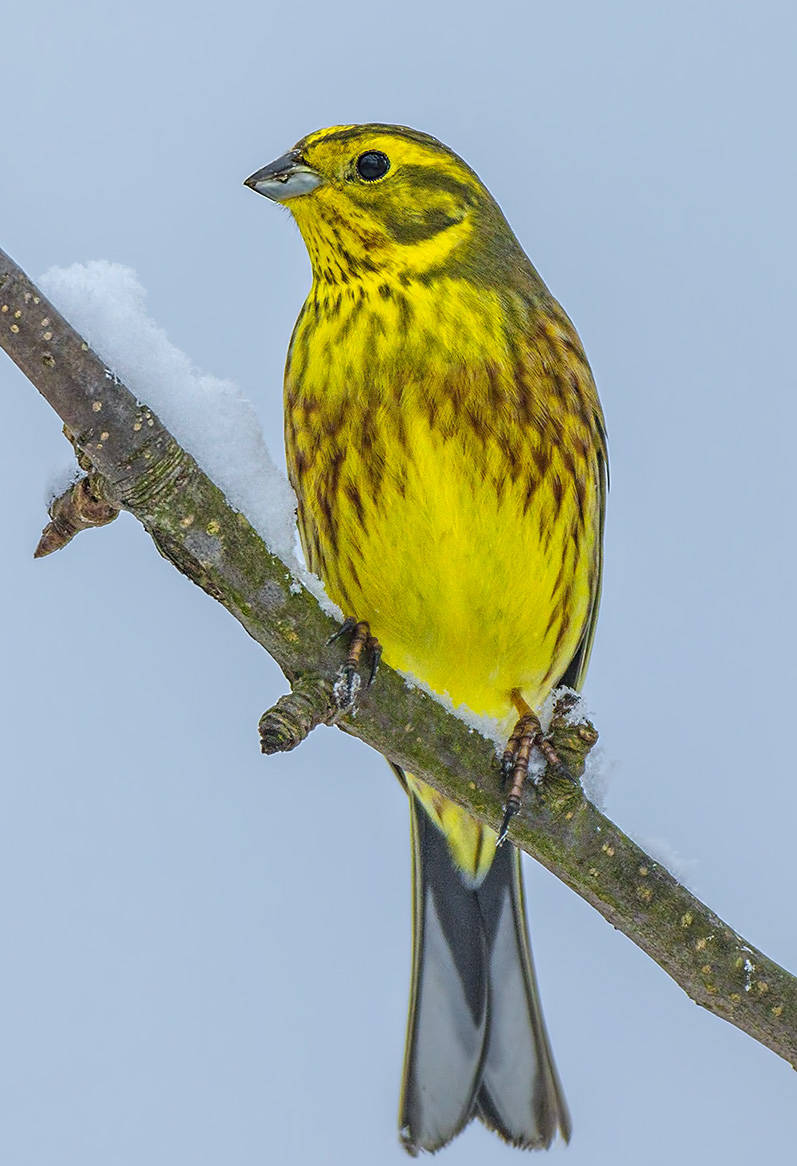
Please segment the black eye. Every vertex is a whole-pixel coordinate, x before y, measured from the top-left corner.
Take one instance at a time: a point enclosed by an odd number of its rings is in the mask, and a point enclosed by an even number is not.
[[[356,166],[359,176],[366,181],[374,181],[384,176],[390,168],[390,162],[387,156],[383,153],[375,151],[370,151],[360,156]]]

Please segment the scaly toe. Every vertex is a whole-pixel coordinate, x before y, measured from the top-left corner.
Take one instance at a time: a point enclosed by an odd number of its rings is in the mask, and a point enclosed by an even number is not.
[[[516,757],[516,752],[507,748],[502,755],[501,764],[501,770],[502,780],[505,784],[511,777]]]
[[[538,748],[544,759],[548,768],[558,777],[574,784],[578,784],[566,765],[563,763],[551,742],[545,736],[540,736],[536,743]]]
[[[331,642],[351,632],[351,639],[346,660],[338,671],[337,678],[333,687],[333,697],[339,711],[348,711],[354,706],[358,692],[363,685],[359,673],[359,666],[364,651],[371,651],[371,665],[367,688],[373,683],[381,656],[381,646],[376,638],[371,635],[369,624],[365,621],[358,621],[352,617],[347,617],[341,626],[330,639]]]

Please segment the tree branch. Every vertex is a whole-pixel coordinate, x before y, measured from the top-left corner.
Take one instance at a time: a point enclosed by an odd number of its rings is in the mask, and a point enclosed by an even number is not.
[[[62,418],[71,441],[93,471],[88,496],[100,506],[99,513],[83,502],[67,521],[77,528],[109,520],[118,508],[128,509],[145,526],[162,555],[228,609],[281,666],[294,688],[261,722],[264,752],[293,746],[317,723],[332,720],[331,681],[343,653],[326,642],[337,626],[305,588],[298,588],[289,571],[150,411],[137,401],[12,261],[0,250],[0,344]],[[797,1067],[797,979],[745,941],[570,786],[551,781],[543,796],[530,796],[509,830],[512,841],[547,867],[648,954],[697,1002],[741,1029]],[[502,789],[494,745],[385,665],[375,686],[360,695],[356,714],[338,718],[339,727],[369,743],[395,763],[420,776],[496,829],[502,818]],[[579,776],[594,735],[560,715],[553,727],[556,747]]]

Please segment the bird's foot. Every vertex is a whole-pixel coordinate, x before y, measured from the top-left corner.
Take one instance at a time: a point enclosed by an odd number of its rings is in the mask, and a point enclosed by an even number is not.
[[[520,810],[522,803],[523,787],[529,775],[529,767],[532,751],[536,747],[546,763],[548,771],[573,784],[575,780],[558,755],[554,747],[543,731],[538,715],[528,706],[519,693],[513,692],[513,701],[521,714],[513,730],[503,755],[501,765],[504,782],[509,788],[504,810],[504,815],[495,847],[500,847],[506,839],[511,820]]]
[[[350,709],[354,706],[357,694],[362,684],[359,672],[360,661],[364,652],[370,653],[371,661],[366,688],[370,688],[376,678],[382,653],[382,648],[378,640],[371,634],[368,622],[358,621],[352,617],[347,617],[341,627],[330,638],[328,644],[351,633],[347,658],[338,671],[333,690],[333,697],[339,711],[343,712]]]

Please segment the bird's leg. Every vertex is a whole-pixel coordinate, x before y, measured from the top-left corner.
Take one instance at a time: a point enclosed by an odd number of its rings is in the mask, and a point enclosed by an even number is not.
[[[382,654],[382,648],[376,637],[372,636],[368,622],[358,621],[352,617],[347,617],[341,627],[330,638],[329,643],[351,633],[348,656],[339,670],[332,694],[338,707],[342,712],[352,707],[361,684],[358,669],[363,652],[368,651],[371,655],[371,665],[366,687],[370,687],[375,680]]]
[[[550,769],[568,780],[573,781],[572,777],[551,743],[545,736],[538,716],[525,700],[519,690],[513,689],[511,697],[519,716],[503,754],[501,766],[504,780],[509,786],[504,815],[496,844],[498,848],[505,841],[511,820],[521,808],[524,783],[528,777],[529,765],[532,749],[536,747],[542,755]]]

